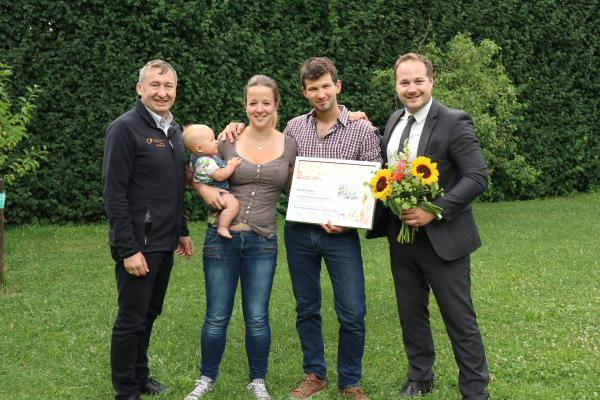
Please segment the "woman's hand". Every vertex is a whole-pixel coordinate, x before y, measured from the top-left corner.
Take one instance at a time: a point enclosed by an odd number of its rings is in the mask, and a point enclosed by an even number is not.
[[[193,182],[193,187],[196,192],[203,200],[207,205],[214,209],[221,210],[225,207],[225,201],[221,198],[221,193],[229,193],[227,190],[214,187],[204,184],[197,182]]]

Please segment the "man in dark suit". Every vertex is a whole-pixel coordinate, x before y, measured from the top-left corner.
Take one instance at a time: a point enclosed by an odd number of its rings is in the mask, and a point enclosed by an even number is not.
[[[433,202],[444,209],[440,215],[432,214],[418,207],[404,211],[400,219],[410,226],[419,228],[413,243],[399,244],[397,240],[401,221],[379,203],[374,228],[367,234],[368,238],[387,236],[390,248],[390,258],[404,345],[409,362],[408,379],[401,392],[401,398],[425,394],[433,389],[433,367],[435,355],[430,325],[428,307],[430,288],[436,299],[450,339],[459,371],[459,384],[463,399],[474,400],[489,399],[486,389],[489,376],[482,339],[478,328],[470,292],[470,254],[481,244],[472,212],[471,202],[487,188],[487,170],[470,115],[465,112],[448,108],[432,98],[433,80],[433,66],[427,58],[415,53],[408,53],[399,58],[394,67],[397,93],[405,108],[393,113],[386,124],[382,140],[382,151],[385,162],[408,140],[410,159],[425,155],[438,165],[440,186],[445,190],[445,197],[436,198]]]

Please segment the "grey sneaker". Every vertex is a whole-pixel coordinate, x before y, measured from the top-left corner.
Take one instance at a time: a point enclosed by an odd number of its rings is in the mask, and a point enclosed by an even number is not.
[[[198,380],[194,381],[196,385],[192,392],[187,395],[184,400],[197,400],[205,395],[211,391],[215,382],[210,378],[205,376],[201,376]]]
[[[266,388],[265,381],[262,379],[255,379],[247,385],[247,388],[250,393],[254,395],[257,400],[270,400],[272,399]]]

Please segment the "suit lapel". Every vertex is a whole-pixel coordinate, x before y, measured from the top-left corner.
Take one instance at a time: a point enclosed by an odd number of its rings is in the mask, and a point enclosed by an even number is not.
[[[383,137],[381,143],[381,149],[384,160],[384,163],[388,161],[387,158],[387,149],[390,138],[393,131],[395,127],[400,120],[404,114],[405,110],[401,109],[392,114],[386,124]]]
[[[419,142],[417,152],[417,156],[424,155],[429,141],[437,120],[438,115],[440,106],[437,100],[433,99],[430,109],[426,118]]]

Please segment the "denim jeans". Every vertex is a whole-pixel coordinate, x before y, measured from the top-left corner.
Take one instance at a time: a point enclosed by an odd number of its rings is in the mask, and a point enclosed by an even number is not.
[[[334,308],[340,324],[339,333],[337,368],[338,372],[338,387],[343,388],[357,385],[363,372],[361,367],[365,341],[365,326],[364,322],[366,311],[363,267],[358,233],[354,230],[332,235],[326,233],[320,226],[288,222],[285,226],[285,241],[289,270],[296,302],[296,326],[299,336],[303,353],[303,368],[305,373],[311,372],[324,379],[326,375],[326,367],[322,329],[321,306],[321,287],[320,282],[321,260],[324,259],[332,284],[334,295]]]
[[[268,316],[268,310],[277,257],[277,236],[266,238],[252,232],[243,232],[231,231],[233,239],[226,239],[218,235],[214,227],[209,227],[206,233],[203,251],[206,299],[206,313],[200,339],[201,361],[200,370],[202,375],[216,380],[225,347],[227,328],[232,312],[238,280],[241,284],[242,306],[245,324],[245,344],[248,361],[250,381],[257,378],[264,379],[267,372],[271,335]]]

